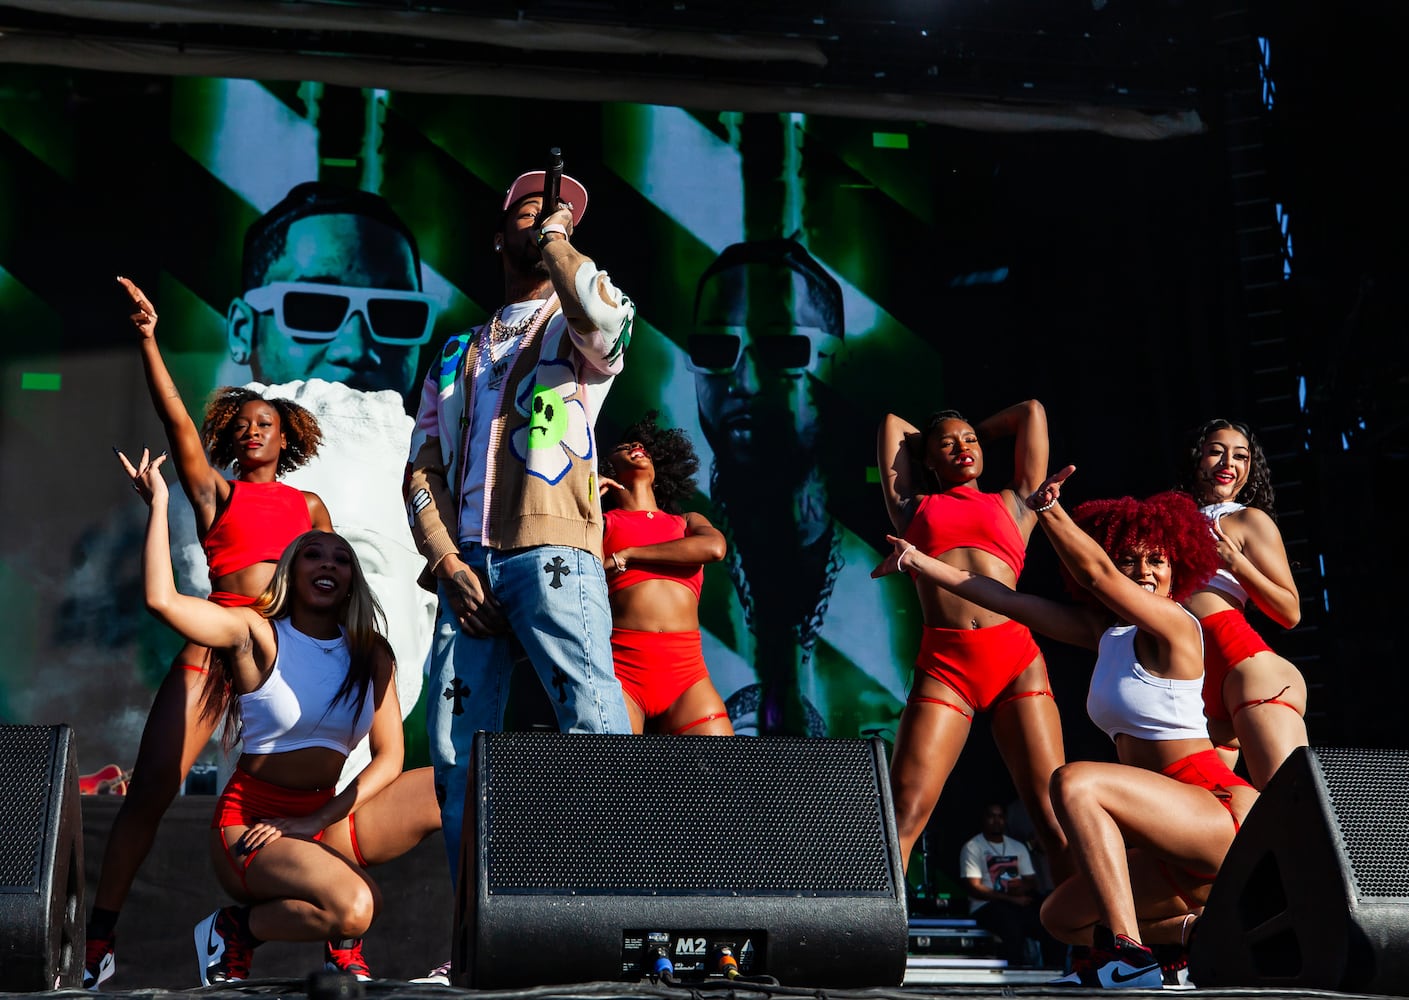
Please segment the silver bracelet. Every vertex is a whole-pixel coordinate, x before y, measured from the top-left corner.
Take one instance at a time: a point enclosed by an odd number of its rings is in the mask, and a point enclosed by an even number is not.
[[[1050,510],[1058,503],[1058,498],[1054,497],[1044,505],[1037,507],[1029,507],[1035,513],[1042,513]]]

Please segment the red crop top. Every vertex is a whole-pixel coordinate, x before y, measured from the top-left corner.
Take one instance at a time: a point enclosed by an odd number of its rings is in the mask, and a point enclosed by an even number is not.
[[[613,509],[604,514],[604,558],[609,563],[613,552],[629,547],[634,547],[681,539],[686,535],[686,518],[662,511],[632,511]],[[646,580],[671,580],[687,587],[699,598],[703,581],[703,566],[631,561],[623,572],[610,576],[608,582],[609,594]]]
[[[202,542],[213,580],[262,561],[277,561],[292,540],[313,527],[307,501],[302,491],[279,482],[261,483],[230,481],[231,492],[225,508],[217,517]]]
[[[935,558],[954,548],[975,548],[994,554],[1012,568],[1016,578],[1025,564],[1026,546],[1001,494],[984,492],[968,487],[960,487],[941,493],[923,495],[904,538],[928,555]]]

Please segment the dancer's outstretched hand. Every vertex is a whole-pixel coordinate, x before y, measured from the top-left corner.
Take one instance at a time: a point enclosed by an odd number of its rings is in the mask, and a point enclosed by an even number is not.
[[[167,485],[159,470],[169,456],[165,451],[155,457],[151,457],[148,449],[144,446],[136,466],[121,452],[114,448],[114,452],[131,480],[133,488],[149,506],[158,495],[164,499],[169,495]]]
[[[1049,509],[1060,497],[1061,487],[1064,482],[1077,468],[1073,465],[1069,465],[1049,476],[1036,490],[1025,499],[1025,504],[1031,509],[1036,511]]]
[[[123,286],[131,300],[135,311],[130,316],[131,322],[144,339],[154,337],[157,320],[157,314],[155,308],[139,287],[129,279],[120,276],[115,279]]]
[[[915,546],[902,538],[887,534],[887,540],[892,544],[893,548],[884,561],[873,570],[870,575],[874,580],[901,571],[902,567],[902,560]]]

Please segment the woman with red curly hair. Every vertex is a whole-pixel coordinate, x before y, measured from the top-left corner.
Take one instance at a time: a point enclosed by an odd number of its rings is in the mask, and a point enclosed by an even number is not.
[[[1244,423],[1214,418],[1199,428],[1189,452],[1185,488],[1211,520],[1222,564],[1206,586],[1192,594],[1184,603],[1199,619],[1205,633],[1205,708],[1210,734],[1231,767],[1241,748],[1252,783],[1262,789],[1292,751],[1309,743],[1304,721],[1308,688],[1296,666],[1274,652],[1247,621],[1243,611],[1249,601],[1282,628],[1292,628],[1300,621],[1300,599],[1275,519],[1272,488],[1266,458],[1251,429]]]
[[[938,562],[892,535],[894,550],[880,571],[904,569],[1063,642],[1099,651],[1087,700],[1088,715],[1113,739],[1119,763],[1081,761],[1065,765],[1053,775],[1052,798],[1079,872],[1059,885],[1043,905],[1043,924],[1060,940],[1092,947],[1061,982],[1090,987],[1160,987],[1166,976],[1146,943],[1182,946],[1227,851],[1258,792],[1223,763],[1207,736],[1202,707],[1203,663],[1201,632],[1197,620],[1179,603],[1205,582],[1217,566],[1216,548],[1196,505],[1182,493],[1163,493],[1142,501],[1129,498],[1084,503],[1069,517],[1058,501],[1061,484],[1074,468],[1067,467],[1025,498],[1061,559],[1065,575],[1085,601],[1076,607],[1013,591],[1008,585]]]
[[[333,530],[329,514],[318,495],[277,482],[279,476],[300,466],[316,453],[322,436],[316,420],[303,407],[286,399],[264,399],[250,390],[227,387],[215,392],[199,433],[166,367],[155,337],[157,315],[154,306],[131,280],[118,278],[135,309],[130,318],[137,333],[149,392],[165,430],[180,481],[194,511],[197,531],[210,567],[211,601],[224,607],[250,606],[269,584],[277,562],[289,542],[310,529]],[[151,848],[158,825],[197,758],[211,738],[230,701],[229,674],[213,665],[210,650],[188,642],[180,651],[158,690],[145,725],[129,789],[110,829],[87,933],[84,987],[97,990],[115,971],[115,923],[138,870]],[[233,464],[238,472],[232,481],[219,471]]]

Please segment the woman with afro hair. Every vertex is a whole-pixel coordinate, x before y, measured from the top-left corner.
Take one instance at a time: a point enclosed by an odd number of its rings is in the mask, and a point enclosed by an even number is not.
[[[612,643],[614,667],[626,696],[626,706],[635,732],[653,731],[681,735],[734,735],[725,706],[709,677],[703,657],[698,610],[704,563],[722,561],[727,551],[723,534],[698,512],[680,513],[680,503],[694,493],[698,459],[687,436],[680,430],[658,428],[656,410],[624,431],[619,444],[604,456],[601,467],[603,496],[609,507],[604,514],[604,560],[613,620]]]
[[[1058,554],[1069,586],[1084,600],[1077,607],[1018,592],[1005,584],[934,560],[892,535],[893,551],[878,572],[909,571],[1058,640],[1098,651],[1087,701],[1088,715],[1113,741],[1119,763],[1083,761],[1063,765],[1052,777],[1052,800],[1078,869],[1042,905],[1043,924],[1061,941],[1089,947],[1060,982],[1088,987],[1159,987],[1182,966],[1188,934],[1239,827],[1257,796],[1257,790],[1226,767],[1208,737],[1202,706],[1203,669],[1202,636],[1197,620],[1179,603],[1205,583],[1219,560],[1205,520],[1187,495],[1170,492],[1139,500],[1128,497],[1083,503],[1069,517],[1058,500],[1062,483],[1074,469],[1069,466],[1046,481],[1025,499]],[[1170,947],[1165,971],[1147,944]]]
[[[1273,508],[1273,492],[1265,456],[1251,429],[1244,423],[1214,418],[1197,429],[1186,459],[1185,488],[1211,521],[1221,563],[1214,577],[1187,599],[1186,606],[1199,618],[1205,637],[1205,708],[1210,734],[1231,766],[1241,748],[1251,782],[1261,789],[1295,748],[1309,744],[1304,718],[1307,698],[1306,681],[1294,665],[1273,651],[1247,621],[1243,611],[1249,601],[1281,628],[1292,628],[1300,621],[1300,600]]]
[[[331,518],[320,497],[277,482],[279,476],[300,466],[316,453],[322,436],[316,421],[303,407],[284,399],[264,399],[250,390],[226,387],[215,392],[199,433],[162,359],[155,335],[157,315],[152,303],[132,281],[118,277],[135,310],[130,317],[137,334],[149,393],[165,430],[178,476],[194,513],[197,531],[210,566],[211,602],[227,607],[250,606],[268,586],[279,558],[290,541],[311,529],[332,530]],[[110,829],[88,929],[84,986],[96,990],[115,970],[114,926],[136,874],[151,848],[159,822],[226,711],[230,699],[229,674],[207,648],[187,642],[158,689],[145,724],[129,788]],[[234,465],[236,478],[229,481],[220,470]]]

